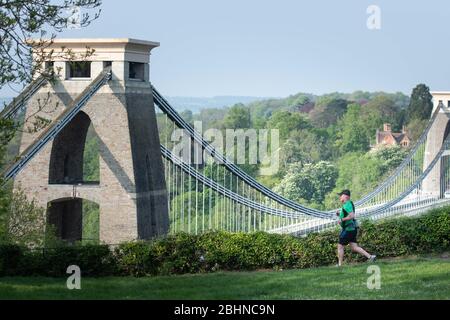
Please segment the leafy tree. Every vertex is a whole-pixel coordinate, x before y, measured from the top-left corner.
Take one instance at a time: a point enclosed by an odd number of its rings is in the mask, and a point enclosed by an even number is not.
[[[402,112],[392,99],[386,95],[378,95],[361,108],[359,123],[364,127],[366,136],[369,142],[375,142],[376,129],[381,129],[384,123],[391,123],[393,130],[400,130],[403,124],[401,121]],[[360,151],[365,151],[364,149]]]
[[[251,128],[251,121],[250,112],[248,108],[242,104],[236,104],[230,109],[224,119],[223,126],[226,129],[246,129]]]
[[[0,216],[0,240],[3,241],[31,247],[41,247],[50,241],[55,241],[55,230],[50,226],[46,226],[45,215],[45,209],[40,207],[35,201],[28,201],[27,197],[23,191],[17,188],[11,195],[11,197],[8,203],[9,209],[4,211],[6,213]]]
[[[326,161],[321,161],[315,164],[305,165],[304,169],[305,173],[311,177],[313,185],[315,190],[312,200],[317,203],[321,203],[324,201],[325,195],[329,192],[335,187],[336,181],[338,174],[337,168],[331,163]]]
[[[323,134],[319,130],[306,129],[291,132],[289,137],[283,145],[280,154],[282,167],[286,169],[289,164],[297,162],[304,164],[309,163],[315,163],[321,160],[327,160],[332,156],[327,133]]]
[[[372,130],[368,130],[367,125],[361,121],[361,106],[357,104],[352,104],[348,106],[348,110],[342,118],[338,123],[337,130],[337,137],[336,144],[341,154],[345,154],[346,152],[350,152],[367,151],[370,147],[370,139],[369,134]]]
[[[310,99],[308,96],[304,95],[300,95],[293,101],[292,106],[295,108],[300,108],[304,105],[312,101]]]
[[[312,178],[303,172],[303,166],[299,163],[293,163],[290,167],[288,172],[284,178],[279,185],[274,188],[275,192],[279,193],[287,198],[298,202],[302,202],[302,200],[310,201],[313,197],[315,191],[313,183]]]
[[[198,115],[194,115],[194,120],[197,120],[202,122],[202,124],[203,130],[207,130],[211,128],[221,128],[222,126],[222,122],[226,115],[229,109],[227,108],[209,108],[207,109],[202,109]]]
[[[311,124],[309,123],[308,119],[303,116],[303,115],[299,113],[295,113],[287,111],[278,111],[273,114],[270,118],[267,123],[267,127],[270,129],[278,129],[280,133],[280,138],[284,141],[287,139],[291,132],[304,129],[311,128]]]
[[[300,93],[281,99],[271,99],[256,101],[248,104],[253,119],[260,117],[267,119],[271,117],[276,111],[296,111],[311,114],[313,108],[319,107],[319,109],[334,100],[342,100],[354,102],[364,105],[379,96],[384,96],[392,100],[395,106],[400,110],[404,110],[408,106],[410,98],[402,93],[400,92],[394,93],[354,91],[356,92],[350,94],[340,93],[333,93],[320,96],[304,93]],[[313,117],[317,116],[323,111],[319,110],[314,110]]]
[[[253,127],[256,129],[263,129],[267,127],[267,119],[263,117],[258,117],[253,120]]]
[[[408,123],[407,128],[408,135],[412,141],[417,141],[423,132],[426,127],[429,120],[427,119],[413,119]]]
[[[407,117],[409,122],[416,119],[420,120],[429,119],[433,108],[432,97],[430,92],[429,87],[424,84],[419,84],[412,91],[410,103],[407,110]]]
[[[269,99],[267,100],[259,101],[251,103],[248,105],[251,112],[252,117],[255,118],[259,117],[270,118],[273,113],[280,110],[289,111],[289,105],[286,99]]]
[[[365,152],[370,149],[371,143],[375,138],[376,130],[382,127],[383,123],[387,122],[392,124],[394,128],[399,128],[403,122],[401,117],[402,111],[397,107],[392,99],[385,95],[378,95],[363,106],[356,104],[349,105],[347,111],[344,115],[338,122],[336,134],[336,145],[341,155],[350,152]]]
[[[186,122],[191,123],[192,123],[193,119],[193,112],[190,110],[185,110],[181,112],[180,111],[180,115]]]
[[[388,122],[392,124],[393,129],[401,129],[401,124],[397,122],[397,115],[400,110],[395,104],[393,100],[386,95],[379,95],[370,101],[363,107],[363,111],[364,119],[366,123],[371,129],[380,127],[384,122]]]
[[[293,111],[308,113],[314,108],[314,103],[309,96],[308,96],[301,94],[293,101],[292,106]]]
[[[101,5],[101,0],[23,0],[19,1],[3,0],[0,3],[0,37],[1,41],[0,52],[0,89],[7,84],[21,84],[29,82],[37,74],[45,74],[42,62],[50,60],[49,54],[43,51],[51,44],[57,33],[66,29],[69,25],[73,24],[71,17],[76,7],[83,9],[92,9]],[[90,24],[92,20],[98,18],[98,12],[93,18],[88,14],[84,15],[79,23],[80,27],[84,27]],[[34,58],[37,63],[31,64],[31,44],[28,39],[39,38],[32,43],[33,48]],[[44,30],[52,30],[50,35]]]
[[[383,171],[380,161],[374,157],[371,157],[366,154],[359,152],[354,152],[343,155],[337,163],[339,174],[336,184],[335,192],[339,191],[343,189],[350,189],[352,192],[352,198],[357,199],[372,190],[380,181]],[[333,194],[331,194],[332,198],[335,198]]]
[[[369,155],[380,161],[381,173],[384,174],[393,170],[400,165],[403,160],[407,155],[407,151],[402,147],[397,145],[398,146],[387,146],[378,148],[373,152]]]
[[[395,103],[391,98],[386,95],[380,95],[369,101],[365,106],[366,110],[365,111],[379,114],[383,120],[390,120],[394,119],[396,114],[399,110]]]
[[[276,189],[279,192],[286,197],[299,202],[303,202],[305,200],[308,202],[313,201],[317,203],[321,203],[325,200],[325,195],[335,187],[336,180],[338,176],[338,172],[334,165],[326,161],[321,161],[315,164],[307,164],[303,166],[298,163],[291,165],[287,174]]]
[[[394,119],[396,120],[393,122],[397,124],[395,128],[393,128],[399,131],[403,129],[406,126],[407,122],[407,110],[405,109],[400,109],[397,113]]]
[[[330,126],[336,124],[339,118],[346,112],[348,103],[345,99],[335,99],[331,97],[327,97],[319,99],[314,108],[310,113],[311,120],[314,125],[320,128],[325,128]]]

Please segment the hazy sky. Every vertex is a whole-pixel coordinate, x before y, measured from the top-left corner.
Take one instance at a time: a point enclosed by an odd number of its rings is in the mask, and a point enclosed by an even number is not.
[[[60,37],[129,37],[161,42],[161,46],[153,51],[151,63],[151,81],[164,94],[172,96],[205,96],[228,95],[265,96],[285,96],[299,92],[309,92],[318,94],[337,91],[350,92],[356,90],[402,92],[409,94],[417,83],[426,83],[433,90],[450,90],[450,1],[354,0],[330,1],[270,0],[176,0],[129,0],[125,1],[103,0],[101,17],[86,29],[65,31]],[[378,5],[381,10],[381,30],[369,30],[365,24],[369,16],[365,11],[369,5]]]

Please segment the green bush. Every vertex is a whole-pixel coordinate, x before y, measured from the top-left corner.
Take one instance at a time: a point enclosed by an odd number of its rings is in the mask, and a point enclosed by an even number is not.
[[[20,246],[16,245],[0,244],[0,276],[14,275],[16,272],[18,266],[23,257],[23,250]]]
[[[38,249],[22,249],[14,245],[0,246],[0,259],[3,271],[0,275],[20,275],[24,276],[33,275],[42,275],[56,277],[66,276],[67,267],[71,265],[76,265],[80,267],[82,275],[91,276],[99,276],[115,274],[115,264],[112,258],[112,254],[108,246],[102,245],[70,246],[64,246],[52,248]]]
[[[150,247],[149,243],[144,242],[136,242],[126,243],[120,244],[114,251],[114,260],[116,264],[117,271],[121,274],[126,275],[141,276],[153,273],[154,266],[151,262],[154,258],[151,254]]]
[[[363,233],[359,240],[369,249],[377,253],[380,257],[397,256],[407,254],[415,254],[433,252],[439,252],[450,249],[450,207],[440,209],[436,209],[418,218],[403,218],[391,219],[378,223],[367,223],[363,224]]]
[[[142,241],[123,243],[113,249],[103,245],[71,246],[62,246],[49,249],[31,250],[12,245],[0,245],[0,275],[30,275],[65,276],[68,265],[77,265],[81,268],[82,274],[87,276],[128,275],[137,276],[213,272],[219,270],[252,270],[264,268],[278,269],[289,268],[306,268],[334,264],[336,260],[336,246],[339,230],[334,230],[312,234],[303,238],[259,232],[253,233],[231,233],[219,231],[205,233],[200,235],[191,235],[182,233],[146,242]],[[363,221],[360,228],[359,243],[368,251],[380,257],[387,257],[445,251],[450,248],[450,207],[433,210],[419,218],[403,218],[389,219],[379,222]],[[362,261],[366,258],[352,253],[347,249],[346,253],[348,261]]]

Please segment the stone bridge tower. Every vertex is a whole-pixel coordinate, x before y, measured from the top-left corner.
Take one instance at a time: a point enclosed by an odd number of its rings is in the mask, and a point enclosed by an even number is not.
[[[167,233],[169,225],[167,196],[160,144],[149,76],[150,51],[160,43],[130,39],[58,39],[47,50],[55,50],[51,61],[47,61],[45,66],[54,68],[60,79],[54,84],[46,84],[27,102],[26,115],[30,124],[40,117],[53,121],[105,68],[112,68],[112,80],[101,88],[67,126],[59,133],[57,137],[43,148],[15,178],[15,187],[20,186],[30,198],[34,198],[40,206],[47,207],[47,222],[54,225],[59,236],[64,240],[74,241],[82,239],[83,211],[82,200],[88,200],[99,204],[99,241],[112,244],[135,239],[147,239]],[[83,179],[83,157],[87,133],[91,125],[98,140],[99,162],[99,181],[86,183]],[[21,152],[39,136],[40,132],[24,132],[20,147]],[[60,54],[62,46],[74,54],[68,62],[67,54]],[[87,58],[81,58],[87,51],[87,47],[96,51]]]
[[[450,92],[431,92],[433,99],[433,110],[432,114],[434,114],[435,110],[441,106],[442,106],[429,132],[426,143],[424,161],[424,170],[428,167],[440,150],[444,141],[450,132]],[[424,193],[427,195],[433,196],[442,197],[446,189],[450,187],[442,185],[441,176],[442,178],[442,170],[447,169],[442,166],[442,162],[440,160],[425,179],[424,179],[422,188]]]

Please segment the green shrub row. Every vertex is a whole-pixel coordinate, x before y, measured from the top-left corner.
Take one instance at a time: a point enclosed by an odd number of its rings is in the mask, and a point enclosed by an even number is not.
[[[336,246],[339,230],[335,230],[313,234],[300,238],[287,235],[278,235],[261,232],[247,233],[212,232],[199,235],[191,235],[183,233],[147,242],[142,241],[125,243],[113,248],[104,245],[68,246],[49,249],[32,250],[13,245],[0,245],[0,276],[25,275],[65,276],[68,265],[79,265],[83,275],[90,276],[125,275],[141,276],[209,272],[220,270],[252,270],[264,268],[278,269],[283,268],[304,268],[328,265],[336,263]],[[419,218],[401,218],[385,220],[377,223],[365,221],[361,224],[359,242],[366,250],[380,257],[387,257],[445,251],[450,248],[450,207],[433,210]],[[346,259],[352,261],[361,261],[365,259],[346,250]]]
[[[55,248],[35,249],[31,250],[15,245],[0,245],[0,276],[31,275],[39,275],[57,277],[65,275],[68,266],[73,265],[79,266],[83,274],[89,276],[104,276],[114,274],[114,262],[112,253],[109,247],[105,245],[65,246]]]

